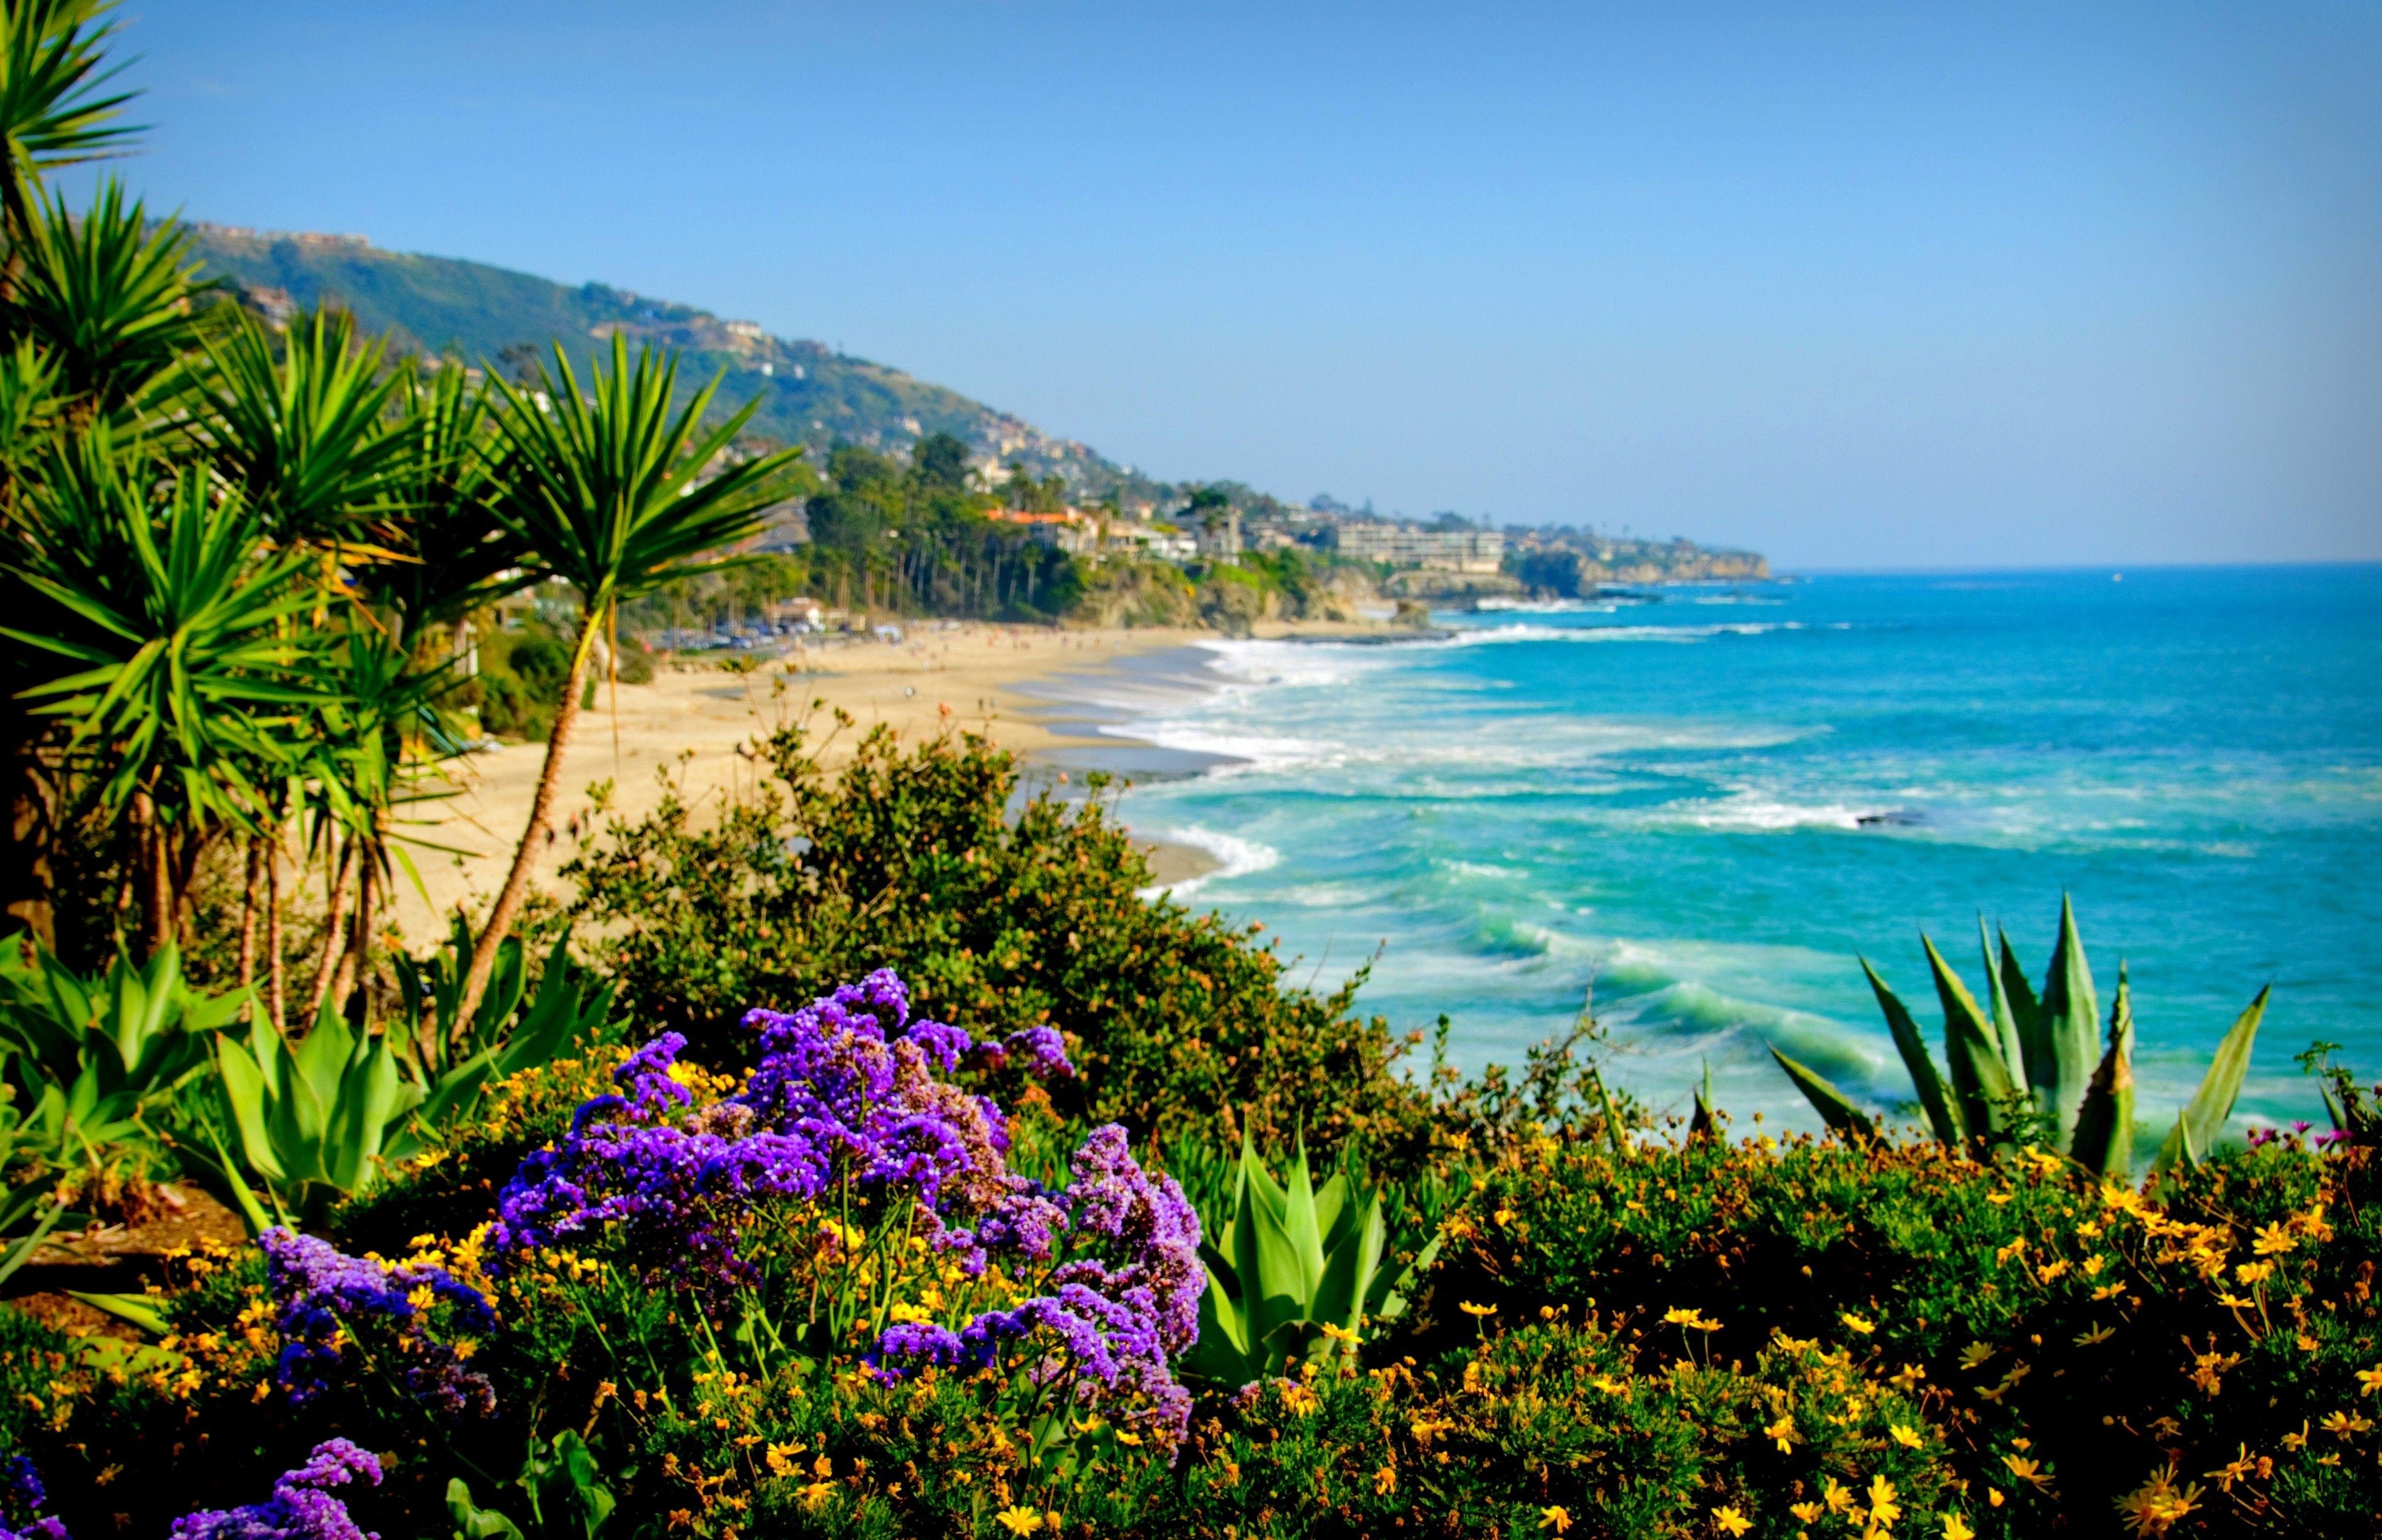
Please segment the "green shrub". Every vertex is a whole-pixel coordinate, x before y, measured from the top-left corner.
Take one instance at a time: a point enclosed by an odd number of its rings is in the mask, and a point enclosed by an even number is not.
[[[878,967],[894,967],[912,986],[917,1009],[990,1035],[1044,1023],[1062,1031],[1082,1080],[1052,1090],[1067,1115],[1129,1121],[1146,1140],[1185,1130],[1237,1143],[1243,1114],[1261,1143],[1282,1147],[1301,1123],[1320,1145],[1361,1133],[1383,1150],[1423,1137],[1424,1100],[1393,1068],[1401,1048],[1383,1021],[1350,1015],[1355,984],[1323,996],[1285,984],[1282,959],[1246,929],[1136,892],[1151,881],[1144,858],[1099,797],[1072,803],[1046,791],[1019,801],[1013,760],[976,735],[942,735],[906,750],[880,727],[834,779],[823,775],[797,729],[780,731],[766,747],[774,777],[703,825],[674,790],[647,819],[610,824],[606,837],[563,869],[578,889],[571,914],[618,983],[626,1019],[681,1032],[708,1062],[732,1063],[744,1047],[735,1022],[753,1006],[791,1007]]]

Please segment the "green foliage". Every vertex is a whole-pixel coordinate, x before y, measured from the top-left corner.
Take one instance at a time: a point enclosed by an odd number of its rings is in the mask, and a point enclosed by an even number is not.
[[[46,170],[86,162],[120,151],[137,130],[114,121],[130,93],[106,94],[104,90],[117,70],[104,66],[104,45],[116,29],[103,19],[112,6],[97,0],[14,0],[0,11],[0,214],[19,230],[27,224],[31,198]]]
[[[1311,1356],[1329,1339],[1355,1345],[1369,1322],[1394,1323],[1407,1309],[1404,1291],[1436,1258],[1436,1238],[1401,1263],[1387,1227],[1382,1198],[1346,1157],[1320,1190],[1312,1185],[1303,1137],[1282,1182],[1266,1170],[1246,1131],[1228,1206],[1200,1210],[1209,1287],[1201,1301],[1200,1338],[1185,1363],[1186,1369],[1213,1381],[1236,1387],[1282,1371],[1285,1364]]]
[[[142,1122],[207,1064],[212,1035],[232,1022],[249,1002],[239,993],[214,998],[196,994],[183,981],[178,949],[168,946],[141,967],[121,957],[99,978],[83,978],[28,936],[0,946],[0,1068],[23,1111],[13,1131],[18,1154],[36,1153],[52,1168],[80,1164],[98,1149],[127,1143],[153,1143],[154,1132]]]
[[[564,1429],[541,1447],[534,1440],[514,1485],[529,1522],[526,1529],[500,1510],[477,1507],[467,1484],[460,1477],[448,1481],[446,1497],[448,1510],[463,1540],[596,1540],[617,1507],[617,1499],[603,1480],[585,1439],[574,1430]]]
[[[674,791],[646,819],[619,822],[563,871],[579,890],[571,907],[631,1020],[683,1033],[712,1063],[732,1062],[744,1045],[735,1024],[753,1006],[790,1008],[881,965],[900,971],[921,1010],[992,1036],[1039,1023],[1060,1029],[1084,1078],[1052,1091],[1069,1114],[1129,1120],[1148,1138],[1187,1129],[1230,1143],[1246,1125],[1260,1140],[1285,1143],[1299,1125],[1330,1146],[1360,1133],[1384,1153],[1419,1138],[1424,1098],[1392,1069],[1399,1048],[1382,1021],[1350,1017],[1355,984],[1323,997],[1286,985],[1280,958],[1249,943],[1254,933],[1138,893],[1151,881],[1142,856],[1099,797],[1072,803],[1046,790],[1016,803],[1019,774],[1011,757],[975,735],[940,736],[906,750],[880,727],[830,779],[789,728],[765,746],[774,777],[698,823]]]
[[[1984,950],[1991,1005],[1989,1015],[1928,937],[1921,937],[1943,1009],[1949,1084],[1929,1053],[1911,1013],[1865,959],[1861,962],[1935,1139],[1949,1146],[2008,1150],[2025,1143],[2039,1120],[2051,1145],[2090,1170],[2124,1178],[2132,1168],[2134,1026],[2129,984],[2122,963],[2105,1051],[2094,1053],[2096,994],[2070,902],[2063,897],[2059,935],[2040,996],[2031,988],[2006,934]],[[2232,1026],[2156,1162],[2159,1170],[2196,1161],[2213,1145],[2238,1096],[2270,991],[2264,989]],[[1774,1048],[1773,1056],[1833,1130],[1865,1138],[1877,1131],[1875,1121],[1826,1079]]]

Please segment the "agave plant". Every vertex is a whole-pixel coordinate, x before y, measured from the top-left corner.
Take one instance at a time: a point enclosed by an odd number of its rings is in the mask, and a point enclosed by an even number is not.
[[[272,1021],[257,1019],[245,1044],[228,1039],[219,1043],[220,1090],[225,1109],[246,1168],[261,1179],[276,1218],[284,1224],[316,1220],[335,1201],[374,1185],[383,1160],[405,1158],[424,1147],[411,1115],[424,1100],[424,1091],[402,1073],[385,1035],[358,1032],[327,1008],[301,1041],[292,1045]],[[255,1230],[270,1224],[260,1200],[219,1143],[217,1173]]]
[[[459,923],[458,934],[446,954],[424,967],[400,960],[408,1019],[405,1032],[359,1031],[326,1002],[310,1033],[294,1045],[261,1015],[244,1043],[227,1038],[217,1044],[223,1121],[230,1127],[239,1159],[218,1139],[214,1173],[256,1229],[268,1225],[267,1205],[281,1221],[315,1219],[335,1201],[371,1190],[387,1164],[424,1152],[497,1081],[545,1063],[600,1030],[609,1008],[610,989],[570,959],[559,941],[527,1007],[518,939],[468,1033],[452,1029],[469,938]]]
[[[24,1100],[15,1132],[19,1143],[38,1140],[56,1161],[141,1134],[141,1114],[168,1098],[207,1064],[212,1035],[235,1021],[249,1001],[245,991],[212,997],[191,990],[183,978],[178,951],[169,945],[139,967],[121,957],[97,979],[78,974],[29,937],[0,950],[0,1041],[10,1048],[11,1077]]]
[[[1861,962],[1935,1138],[1947,1145],[1992,1147],[2042,1142],[2093,1171],[2122,1178],[2131,1171],[2134,1092],[2131,1060],[2135,1033],[2129,982],[2122,963],[2104,1043],[2097,1025],[2097,996],[2070,901],[2063,896],[2059,932],[2042,991],[2032,989],[2006,934],[1997,934],[1998,949],[1981,934],[1990,1004],[1984,1008],[1928,937],[1921,937],[1943,1010],[1948,1077],[1938,1070],[1911,1013],[1865,959]],[[2156,1158],[2155,1170],[2197,1161],[2212,1146],[2234,1107],[2271,985],[2237,1018]],[[1774,1057],[1831,1127],[1860,1138],[1876,1134],[1877,1121],[1824,1077],[1773,1047]]]
[[[473,945],[469,926],[458,915],[447,948],[421,964],[401,954],[396,960],[405,1021],[396,1049],[411,1075],[424,1088],[424,1119],[437,1128],[466,1113],[485,1086],[552,1061],[575,1045],[599,1036],[608,1016],[614,987],[568,956],[568,936],[559,939],[547,956],[534,996],[528,989],[526,953],[520,937],[509,937],[500,948],[489,985],[469,1024],[459,1022],[464,972]]]
[[[1202,1300],[1199,1338],[1184,1363],[1186,1372],[1234,1386],[1279,1373],[1331,1332],[1355,1336],[1366,1320],[1395,1320],[1407,1307],[1402,1289],[1437,1256],[1436,1238],[1410,1264],[1398,1267],[1390,1254],[1381,1195],[1345,1160],[1320,1189],[1314,1187],[1302,1138],[1284,1179],[1277,1182],[1256,1154],[1246,1129],[1228,1212],[1203,1216],[1203,1229],[1222,1241],[1202,1241],[1201,1252],[1210,1277]]]

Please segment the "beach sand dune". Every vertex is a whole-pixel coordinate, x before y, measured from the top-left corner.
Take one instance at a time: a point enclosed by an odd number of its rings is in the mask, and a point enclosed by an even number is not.
[[[812,638],[799,652],[767,660],[748,654],[696,654],[662,666],[646,685],[598,685],[594,706],[579,716],[534,880],[546,887],[575,849],[574,835],[595,827],[588,788],[608,779],[615,813],[633,820],[651,812],[661,800],[660,770],[669,767],[697,807],[753,785],[764,770],[751,751],[755,742],[780,725],[808,719],[817,741],[830,731],[837,707],[855,720],[827,742],[822,757],[831,770],[878,723],[915,741],[950,724],[982,732],[1022,757],[1095,741],[1062,722],[1043,724],[1050,701],[1020,694],[1018,686],[1099,668],[1112,660],[1187,645],[1212,633],[1165,629],[1067,630],[966,623],[947,629],[928,623],[897,642]],[[418,846],[410,850],[428,896],[400,874],[394,922],[416,947],[441,935],[458,904],[484,903],[500,884],[543,765],[544,745],[529,741],[470,755],[454,769],[453,797],[426,804],[408,833],[433,845],[460,849],[461,856]],[[1154,851],[1162,881],[1181,881],[1213,864],[1207,852],[1170,846]],[[723,656],[744,659],[740,672],[722,666]]]

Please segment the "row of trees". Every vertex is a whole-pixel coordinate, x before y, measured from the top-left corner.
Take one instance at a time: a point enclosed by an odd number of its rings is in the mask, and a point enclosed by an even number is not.
[[[436,766],[451,752],[460,637],[501,597],[538,584],[559,584],[574,601],[569,670],[532,809],[504,885],[474,941],[460,1016],[469,1021],[521,905],[589,673],[623,603],[721,564],[721,552],[753,532],[799,451],[739,458],[727,453],[745,414],[706,427],[711,389],[681,389],[674,359],[621,346],[583,382],[560,349],[523,385],[396,357],[338,314],[312,314],[278,333],[200,281],[185,233],[106,179],[80,210],[43,186],[55,168],[121,153],[131,142],[106,63],[107,7],[86,0],[6,0],[0,86],[0,763],[11,826],[0,887],[7,914],[46,945],[92,933],[152,956],[186,937],[202,872],[228,864],[239,873],[239,982],[258,984],[276,1024],[295,1003],[284,975],[284,920],[299,886],[320,883],[324,913],[307,1008],[342,999],[368,974],[376,918],[408,859],[408,811],[441,792]]]
[[[923,439],[906,461],[858,446],[840,446],[828,458],[825,487],[809,499],[808,581],[813,591],[841,604],[1028,619],[1062,614],[1080,591],[1081,575],[1072,556],[1031,539],[1019,528],[986,517],[994,509],[1052,513],[1066,505],[1064,483],[1056,476],[1038,480],[1016,469],[989,492],[971,487],[965,446],[947,434]]]

